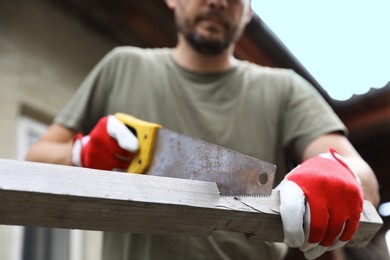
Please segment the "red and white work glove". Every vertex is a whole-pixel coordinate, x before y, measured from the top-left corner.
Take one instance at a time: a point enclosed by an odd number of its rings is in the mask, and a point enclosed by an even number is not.
[[[139,150],[139,144],[136,136],[118,119],[113,114],[100,119],[89,135],[84,136],[79,133],[74,138],[72,152],[72,162],[75,166],[79,166],[104,170],[109,170],[126,171],[128,168],[134,155]]]
[[[306,258],[311,259],[317,258],[327,251],[342,247],[351,239],[358,226],[363,206],[363,198],[359,183],[359,180],[343,160],[342,157],[333,150],[331,150],[327,153],[307,160],[298,166],[289,173],[277,188],[280,192],[280,212],[283,224],[284,233],[285,237],[284,242],[291,247],[299,247],[304,253]]]

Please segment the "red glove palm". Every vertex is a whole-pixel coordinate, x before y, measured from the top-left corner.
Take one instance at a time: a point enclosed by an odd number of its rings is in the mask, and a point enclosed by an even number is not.
[[[128,128],[113,115],[111,115],[101,118],[89,135],[85,136],[79,133],[74,138],[72,153],[72,161],[74,165],[79,166],[104,170],[117,170],[126,171],[134,155],[138,151],[139,147],[137,138]]]
[[[312,158],[304,162],[289,173],[279,187],[281,199],[280,211],[283,222],[283,226],[285,233],[285,243],[292,247],[299,247],[304,252],[307,258],[312,259],[322,255],[325,251],[341,247],[347,243],[352,237],[357,228],[362,210],[363,198],[362,193],[357,178],[340,156],[331,149],[328,154],[323,154],[318,157]]]

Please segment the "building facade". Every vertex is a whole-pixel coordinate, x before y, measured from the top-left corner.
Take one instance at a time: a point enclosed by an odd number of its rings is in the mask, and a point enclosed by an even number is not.
[[[45,0],[24,1],[20,0],[0,1],[0,114],[2,119],[0,126],[0,158],[22,160],[28,147],[38,138],[77,88],[85,76],[104,54],[114,47],[114,43],[108,39],[103,38],[87,28],[70,14],[64,12],[56,6]],[[47,260],[51,259],[64,260],[99,260],[101,256],[100,252],[101,244],[101,232],[89,231],[51,229],[32,227],[21,227],[0,225],[0,260]]]

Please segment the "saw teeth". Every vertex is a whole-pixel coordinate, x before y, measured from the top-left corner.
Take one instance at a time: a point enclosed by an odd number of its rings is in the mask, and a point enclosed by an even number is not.
[[[266,198],[270,196],[271,195],[259,194],[254,195],[250,194],[246,194],[236,195],[232,195],[228,194],[230,195],[220,195],[223,197],[231,197],[235,199],[235,200],[239,200],[241,198]]]

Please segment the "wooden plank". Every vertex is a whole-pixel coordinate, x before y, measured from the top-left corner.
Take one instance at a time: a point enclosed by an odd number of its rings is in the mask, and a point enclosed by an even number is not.
[[[278,193],[274,191],[270,197],[220,197],[216,183],[104,171],[65,166],[8,160],[0,159],[0,224],[108,231],[126,231],[137,233],[195,236],[208,236],[215,230],[225,230],[243,233],[250,239],[265,241],[283,242],[283,233],[279,212],[279,200]],[[360,247],[365,246],[381,227],[382,221],[371,203],[365,202],[359,228],[351,242],[351,246]]]

